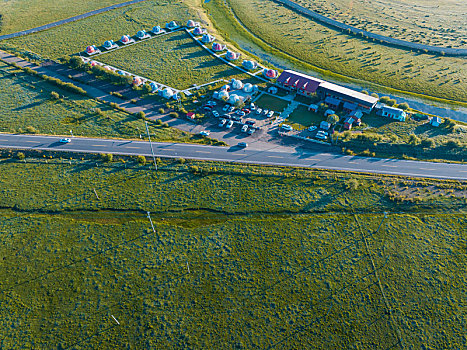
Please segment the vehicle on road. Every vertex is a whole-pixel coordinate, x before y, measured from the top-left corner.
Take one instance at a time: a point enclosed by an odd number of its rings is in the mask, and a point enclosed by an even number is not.
[[[231,104],[227,104],[221,109],[226,112],[227,112],[231,106],[229,105]]]
[[[218,112],[215,110],[213,111],[212,112],[212,113],[214,117],[219,117],[220,116]]]
[[[268,115],[269,111],[270,110],[267,109],[263,110],[263,115]]]
[[[237,146],[243,148],[245,148],[249,145],[245,142],[239,142],[237,145]]]
[[[317,126],[310,126],[308,129],[308,131],[313,131],[317,129]]]
[[[250,127],[248,131],[248,134],[251,135],[255,132],[256,128],[252,127]]]
[[[229,120],[226,125],[227,130],[228,129],[232,128],[233,124],[234,124],[232,120]]]
[[[205,130],[204,130],[199,133],[199,134],[203,136],[209,136],[210,134],[210,132]]]
[[[245,116],[245,112],[241,110],[237,110],[236,113],[237,115],[241,117]]]
[[[229,112],[233,112],[235,109],[235,107],[234,106],[230,106],[229,108]]]
[[[241,121],[241,117],[236,115],[232,115],[230,119],[236,121]]]
[[[270,110],[268,114],[268,117],[273,117],[274,113],[274,111]]]
[[[244,124],[246,125],[243,125],[241,131],[246,133],[248,130],[248,125]]]
[[[226,119],[222,119],[219,124],[219,125],[217,126],[222,127],[227,123],[227,120]]]
[[[253,126],[255,123],[256,122],[252,120],[248,120],[244,123],[247,125]]]
[[[62,138],[64,139],[60,139],[59,142],[62,143],[70,143],[71,141],[71,139],[69,138]]]
[[[242,110],[245,114],[249,114],[251,112],[250,109],[246,108],[242,109]]]
[[[260,115],[262,113],[262,109],[261,108],[257,108],[256,110],[256,114]]]
[[[287,124],[282,124],[281,129],[285,131],[291,131],[293,130],[292,126],[291,126]]]
[[[257,108],[256,107],[254,103],[250,103],[250,110],[253,111]]]

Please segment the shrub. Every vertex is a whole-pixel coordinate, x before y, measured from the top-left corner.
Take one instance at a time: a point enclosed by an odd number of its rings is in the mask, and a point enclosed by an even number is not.
[[[431,139],[423,139],[420,143],[421,147],[426,148],[433,148],[435,144],[435,142]]]
[[[199,171],[199,167],[194,165],[190,167],[189,170],[190,172],[194,173],[198,173]]]
[[[414,134],[410,134],[408,143],[413,145],[417,145],[420,144],[420,138],[418,137]]]
[[[383,96],[378,100],[383,103],[387,103],[390,99],[391,98],[387,96]]]
[[[145,113],[141,111],[138,112],[134,114],[135,116],[136,117],[140,119],[145,119],[146,117]]]
[[[158,112],[161,114],[164,114],[165,112],[164,108],[159,108]]]
[[[361,93],[364,94],[369,95],[369,92],[366,90],[362,90]]]
[[[102,160],[106,162],[112,162],[113,160],[113,154],[107,153],[101,154],[101,160]]]
[[[69,59],[69,63],[72,68],[79,69],[83,67],[84,65],[84,64],[81,57],[77,56],[74,56]]]
[[[179,116],[177,112],[171,112],[170,111],[169,116],[173,118],[178,118]]]
[[[340,120],[339,116],[335,114],[332,114],[327,117],[327,122],[332,123],[330,124],[335,124]]]
[[[33,134],[36,134],[38,131],[32,126],[27,126],[26,128],[26,132]]]
[[[353,178],[345,180],[345,188],[349,190],[355,190],[359,187],[359,183],[357,179]]]
[[[371,96],[379,99],[379,95],[375,93],[372,93]]]
[[[25,154],[21,152],[18,152],[16,156],[18,158],[16,159],[23,160],[25,159]]]
[[[390,99],[385,103],[389,106],[394,106],[396,104],[396,100],[394,99]]]
[[[103,116],[104,115],[103,111],[99,108],[95,108],[94,111],[95,114],[99,116]]]
[[[162,125],[162,121],[159,119],[156,120],[156,125],[160,125],[158,126]]]
[[[51,91],[50,94],[50,98],[53,100],[57,100],[61,97],[60,96],[57,92],[53,91]]]
[[[180,164],[183,164],[187,161],[183,158],[179,158],[178,161]]]
[[[409,107],[408,103],[404,102],[399,104],[398,103],[398,108],[402,109],[403,110],[407,110]]]
[[[142,155],[138,155],[137,158],[137,162],[142,165],[145,165],[147,160],[146,161],[146,157]]]

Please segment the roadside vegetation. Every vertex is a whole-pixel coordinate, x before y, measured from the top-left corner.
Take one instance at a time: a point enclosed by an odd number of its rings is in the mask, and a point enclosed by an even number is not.
[[[146,131],[143,118],[125,113],[110,106],[79,94],[73,93],[47,81],[38,76],[28,74],[23,71],[0,62],[0,75],[2,83],[0,87],[0,132],[33,134],[38,133],[54,135],[69,135],[71,129],[75,136],[111,137],[126,138],[139,138],[140,133],[145,138]],[[211,143],[211,139],[194,137],[194,135],[170,127],[165,123],[155,123],[149,122],[149,126],[153,141],[167,141],[205,143]]]
[[[300,66],[300,60],[309,65],[308,70],[313,69],[323,75],[343,79],[347,77],[363,80],[398,90],[455,101],[466,102],[467,96],[463,76],[467,75],[467,63],[461,58],[437,56],[403,50],[382,45],[353,37],[323,26],[271,1],[247,0],[228,0],[235,17],[221,0],[212,0],[205,5],[218,29],[234,40],[252,40],[267,52],[288,60]]]
[[[0,241],[2,307],[0,311],[1,348],[28,347],[80,348],[235,348],[300,347],[341,348],[350,345],[359,348],[400,347],[400,342],[415,348],[461,348],[464,340],[465,276],[465,238],[461,233],[467,223],[465,217],[466,185],[453,181],[419,180],[318,171],[183,161],[158,161],[158,171],[140,159],[127,158],[70,160],[46,153],[32,159],[28,153],[21,159],[3,151],[0,230],[5,233]],[[147,211],[151,212],[155,233],[147,217]],[[383,221],[383,211],[388,211],[388,218]]]
[[[14,1],[4,1],[0,3],[0,35],[2,35],[33,28],[39,26],[78,15],[105,7],[116,4],[126,2],[125,0],[99,0],[87,1],[61,0],[16,0]]]

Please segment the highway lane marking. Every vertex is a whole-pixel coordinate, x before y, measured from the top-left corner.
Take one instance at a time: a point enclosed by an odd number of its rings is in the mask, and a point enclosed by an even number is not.
[[[393,165],[388,165],[384,164],[380,166],[386,167],[390,167],[397,168],[397,166]]]
[[[197,153],[211,154],[213,152],[201,151],[197,150],[197,151],[194,152]]]
[[[106,145],[90,145],[93,147],[106,147]]]
[[[265,156],[269,158],[275,158],[282,159],[285,157],[279,156]]]
[[[39,141],[27,140],[23,141],[25,142],[34,143],[39,143]]]
[[[437,169],[431,168],[418,168],[421,170],[425,170],[432,171]]]
[[[11,140],[4,139],[0,139],[0,141],[5,142],[7,142]]]
[[[124,147],[127,148],[139,149],[142,147],[130,146],[126,146],[128,147]]]

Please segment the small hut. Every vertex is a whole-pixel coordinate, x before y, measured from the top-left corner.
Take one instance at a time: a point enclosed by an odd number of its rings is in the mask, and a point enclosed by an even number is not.
[[[150,36],[145,30],[141,30],[137,32],[136,36],[138,39],[143,40],[151,37]]]
[[[174,21],[172,21],[166,24],[166,29],[170,30],[174,30],[180,27],[179,26],[175,21]]]
[[[188,20],[187,24],[186,25],[187,28],[191,28],[190,29],[195,27],[196,26],[196,22],[192,20]]]
[[[249,70],[253,70],[257,68],[258,66],[257,62],[249,60],[245,60],[242,62],[242,66],[246,69]]]
[[[101,52],[99,50],[95,45],[91,45],[86,47],[86,53],[89,55],[93,55]]]
[[[106,50],[110,50],[116,48],[117,46],[113,40],[108,40],[104,42],[103,46]]]
[[[133,39],[128,35],[123,35],[120,40],[121,43],[125,45],[135,42],[134,39]]]
[[[153,34],[157,34],[156,35],[161,33],[162,31],[160,26],[154,26],[151,31]]]

